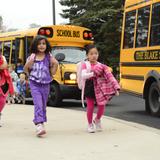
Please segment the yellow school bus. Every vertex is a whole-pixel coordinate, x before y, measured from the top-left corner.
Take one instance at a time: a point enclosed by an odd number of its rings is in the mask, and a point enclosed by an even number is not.
[[[59,66],[58,70],[56,74],[53,78],[53,80],[51,84],[51,88],[48,102],[50,106],[55,106],[59,104],[62,100],[67,98],[76,99],[80,99],[80,92],[78,89],[76,79],[76,64],[80,61],[84,60],[86,55],[84,48],[86,44],[93,44],[93,39],[91,31],[88,29],[83,27],[67,25],[56,25],[52,26],[47,26],[34,29],[30,29],[23,31],[19,31],[3,33],[0,34],[0,46],[2,50],[2,54],[6,57],[8,64],[17,64],[18,58],[22,59],[24,65],[26,60],[29,55],[29,48],[33,38],[38,35],[42,35],[46,36],[52,47],[52,54],[57,58],[59,62]]]
[[[160,0],[126,0],[125,3],[123,23],[122,32],[121,44],[120,65],[120,80],[121,88],[126,91],[135,94],[144,98],[145,102],[145,107],[147,112],[160,117]]]

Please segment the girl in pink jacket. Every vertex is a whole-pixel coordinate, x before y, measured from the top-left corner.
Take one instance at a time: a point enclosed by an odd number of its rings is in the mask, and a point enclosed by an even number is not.
[[[82,88],[82,96],[84,93],[85,99],[86,97],[87,109],[88,131],[89,133],[93,133],[96,131],[102,131],[101,120],[105,110],[105,106],[110,99],[111,99],[113,95],[119,95],[119,91],[120,87],[118,83],[112,74],[107,66],[98,62],[97,59],[98,61],[99,54],[97,48],[93,45],[87,45],[86,48],[86,53],[88,61],[82,64],[82,71],[81,75],[84,86]],[[93,119],[94,106],[95,102],[97,105],[97,114],[94,120]]]

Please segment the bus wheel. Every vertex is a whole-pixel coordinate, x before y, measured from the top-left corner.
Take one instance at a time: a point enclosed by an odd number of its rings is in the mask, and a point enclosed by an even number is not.
[[[151,114],[150,103],[149,105],[149,100],[148,95],[146,99],[145,97],[145,111],[149,114]]]
[[[150,109],[152,115],[156,116],[160,116],[160,90],[157,82],[153,82],[151,85],[150,90],[149,88],[149,93],[148,97]]]
[[[51,106],[59,106],[61,104],[62,100],[59,86],[58,84],[51,84],[50,89],[50,91],[48,101],[48,105]]]

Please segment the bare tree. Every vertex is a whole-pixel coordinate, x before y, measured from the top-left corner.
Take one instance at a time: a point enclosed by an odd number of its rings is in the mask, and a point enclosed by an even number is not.
[[[5,32],[6,30],[6,26],[3,25],[3,19],[1,15],[0,17],[0,32]]]
[[[35,23],[33,23],[29,25],[29,28],[37,28],[42,26]]]
[[[15,28],[11,28],[7,29],[8,32],[17,31],[19,29]]]

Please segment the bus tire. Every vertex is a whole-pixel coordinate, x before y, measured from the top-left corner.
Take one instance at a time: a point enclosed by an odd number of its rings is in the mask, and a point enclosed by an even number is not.
[[[50,89],[50,90],[48,101],[48,105],[50,106],[54,106],[52,107],[56,106],[59,106],[60,105],[62,101],[60,89],[58,84],[54,83],[55,84],[51,84]]]
[[[149,100],[148,96],[145,100],[145,110],[148,114],[152,114],[151,113],[149,102]]]
[[[153,82],[150,87],[149,90],[148,97],[148,101],[147,99],[149,107],[148,109],[150,110],[150,111],[152,115],[156,116],[160,116],[160,90],[157,82]]]

